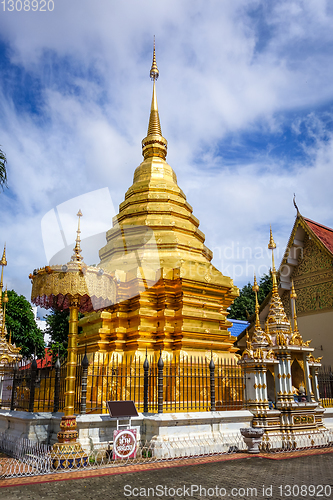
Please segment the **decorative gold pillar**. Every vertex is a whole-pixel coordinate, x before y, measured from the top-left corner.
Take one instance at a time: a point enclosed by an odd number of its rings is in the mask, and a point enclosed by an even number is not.
[[[75,411],[75,388],[77,357],[77,346],[78,324],[78,299],[73,299],[69,308],[70,312],[69,323],[69,328],[67,356],[66,388],[65,397],[65,416],[74,415]]]

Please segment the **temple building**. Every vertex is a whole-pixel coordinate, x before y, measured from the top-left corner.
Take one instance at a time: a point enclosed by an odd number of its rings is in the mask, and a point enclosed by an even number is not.
[[[167,141],[162,134],[156,95],[156,81],[159,75],[154,48],[150,77],[153,81],[152,100],[147,135],[142,142],[143,162],[135,169],[132,187],[127,190],[124,201],[120,204],[119,213],[113,220],[113,226],[106,234],[106,245],[99,251],[100,259],[99,268],[114,275],[117,286],[117,297],[115,303],[103,310],[85,315],[79,323],[82,329],[79,339],[79,350],[91,352],[113,352],[119,355],[143,356],[160,352],[164,355],[186,357],[192,355],[211,356],[211,350],[217,358],[234,359],[237,349],[234,345],[235,339],[228,330],[231,324],[227,319],[227,309],[239,293],[231,278],[225,276],[211,264],[213,254],[205,245],[205,236],[199,228],[199,221],[193,214],[193,210],[177,182],[176,174],[166,161],[167,151]]]
[[[297,215],[285,253],[279,269],[280,281],[279,291],[283,305],[288,316],[293,317],[289,297],[289,291],[293,280],[297,295],[298,323],[304,337],[312,340],[315,356],[323,356],[324,365],[333,365],[333,352],[332,348],[333,326],[333,229],[311,220],[302,216],[297,209]]]

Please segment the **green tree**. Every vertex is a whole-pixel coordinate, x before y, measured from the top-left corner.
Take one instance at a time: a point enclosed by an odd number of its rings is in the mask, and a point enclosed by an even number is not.
[[[239,297],[237,297],[232,305],[230,306],[228,319],[247,320],[249,315],[250,317],[255,311],[255,295],[252,289],[252,285],[250,282],[241,289]],[[259,304],[261,304],[272,288],[272,283],[271,276],[265,273],[260,279],[259,285],[258,300]]]
[[[39,358],[43,358],[45,353],[44,348],[44,343],[43,332],[38,328],[34,318],[34,314],[31,305],[23,295],[18,295],[13,289],[8,292],[8,301],[6,309],[6,324],[8,335],[10,331],[12,335],[11,343],[15,343],[17,347],[21,347],[21,354],[25,357],[29,357],[36,353]]]
[[[45,333],[49,334],[51,338],[50,345],[51,351],[55,354],[59,353],[60,356],[67,356],[67,351],[69,328],[69,310],[61,311],[56,310],[52,310],[51,314],[47,315],[46,320],[47,325]]]
[[[51,338],[50,347],[53,353],[56,354],[59,352],[60,357],[66,357],[67,355],[68,338],[69,330],[69,310],[60,311],[56,310],[52,310],[52,313],[48,315],[46,319],[47,325],[45,333],[49,334]],[[79,320],[84,314],[79,313]],[[80,332],[80,326],[79,329]]]
[[[0,149],[0,187],[3,189],[6,185],[7,187],[7,173],[6,166],[7,160],[4,152]]]

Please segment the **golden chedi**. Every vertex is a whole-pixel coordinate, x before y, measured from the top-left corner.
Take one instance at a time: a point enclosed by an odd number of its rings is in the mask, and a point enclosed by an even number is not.
[[[178,184],[176,174],[166,161],[167,141],[162,135],[156,95],[156,81],[159,74],[156,62],[154,46],[153,61],[150,73],[153,84],[153,92],[147,136],[142,140],[142,152],[144,159],[134,172],[133,184],[125,194],[125,200],[120,204],[119,213],[113,220],[113,226],[106,234],[106,244],[100,251],[99,267],[114,275],[117,281],[117,298],[116,303],[100,312],[89,314],[79,321],[82,331],[79,342],[81,352],[87,347],[88,352],[114,352],[119,354],[144,355],[147,350],[150,354],[162,351],[174,355],[186,356],[195,355],[207,356],[211,351],[220,358],[233,359],[237,350],[234,346],[235,337],[231,336],[227,328],[232,325],[227,321],[227,309],[239,293],[231,278],[224,276],[211,264],[212,252],[204,245],[205,237],[199,227],[199,222],[192,212],[192,208]]]

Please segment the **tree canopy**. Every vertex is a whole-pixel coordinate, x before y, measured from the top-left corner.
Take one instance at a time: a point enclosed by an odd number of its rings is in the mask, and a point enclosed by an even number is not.
[[[255,294],[252,289],[252,285],[249,281],[249,283],[243,287],[240,291],[240,295],[236,298],[234,302],[230,307],[228,319],[247,320],[255,311]],[[261,304],[272,288],[272,284],[271,275],[265,274],[260,278],[259,285],[258,300],[259,304]]]
[[[47,325],[45,333],[49,334],[51,338],[50,345],[51,350],[55,354],[59,352],[60,357],[67,356],[68,337],[69,331],[69,310],[61,311],[56,310],[52,310],[51,314],[47,315],[46,319]],[[83,316],[80,312],[79,314],[79,319]]]
[[[66,356],[67,352],[68,339],[69,329],[69,310],[62,311],[52,310],[51,314],[47,315],[46,320],[47,326],[45,332],[51,336],[50,347],[54,354],[59,352],[59,356]]]
[[[2,188],[3,189],[6,185],[7,187],[7,173],[6,166],[7,160],[4,152],[0,149],[0,188]]]
[[[8,292],[8,301],[6,309],[6,321],[5,319],[8,335],[10,331],[12,336],[11,342],[16,344],[17,347],[21,347],[21,354],[25,357],[30,357],[36,353],[39,358],[44,358],[44,341],[43,332],[38,328],[34,318],[34,314],[31,305],[23,295],[18,295],[13,289]]]

